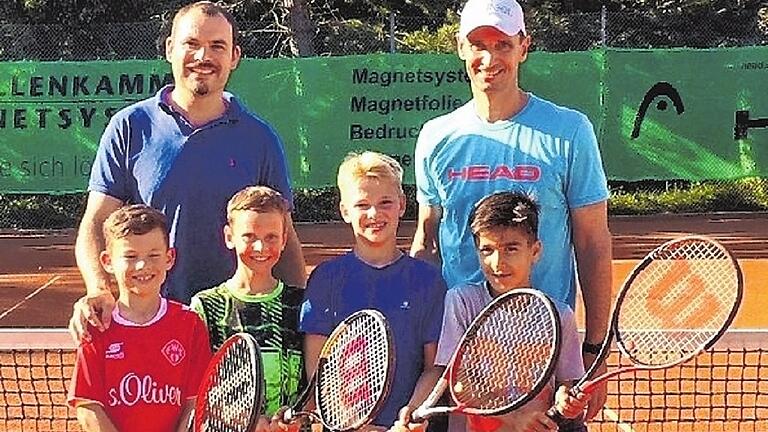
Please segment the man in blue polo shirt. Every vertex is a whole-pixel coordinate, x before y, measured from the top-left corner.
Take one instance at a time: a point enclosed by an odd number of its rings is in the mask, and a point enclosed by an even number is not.
[[[171,63],[175,84],[161,89],[155,97],[128,106],[113,116],[102,137],[90,178],[87,206],[79,228],[75,251],[78,265],[85,282],[87,294],[76,303],[70,329],[75,337],[87,336],[86,321],[101,329],[108,326],[115,301],[110,291],[110,279],[98,260],[105,243],[100,229],[107,216],[125,203],[145,203],[163,212],[169,220],[171,245],[177,251],[176,264],[169,274],[162,294],[167,297],[187,304],[196,292],[226,280],[234,272],[234,255],[225,248],[222,229],[225,224],[225,209],[228,199],[244,186],[257,184],[272,187],[292,202],[289,177],[281,141],[271,126],[246,110],[234,96],[224,91],[229,76],[240,60],[241,52],[236,40],[236,25],[229,12],[214,3],[202,1],[184,7],[175,14],[171,35],[166,41],[166,59]],[[293,224],[287,223],[288,241],[277,270],[281,279],[294,286],[306,286],[305,264]]]

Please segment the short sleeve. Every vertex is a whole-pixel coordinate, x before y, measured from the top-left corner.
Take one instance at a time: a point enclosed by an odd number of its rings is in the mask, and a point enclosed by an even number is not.
[[[193,351],[190,359],[189,372],[184,391],[184,397],[187,399],[195,397],[197,393],[207,367],[212,357],[209,341],[208,333],[202,320],[197,315],[193,321],[193,330],[191,340],[193,344],[192,349]]]
[[[445,366],[449,363],[458,344],[468,325],[468,320],[464,319],[467,315],[467,310],[461,298],[459,289],[452,289],[447,292],[445,297],[442,327],[437,352],[435,359],[435,365],[440,366]]]
[[[127,186],[127,176],[128,170],[126,164],[127,157],[126,152],[127,147],[122,127],[128,127],[121,115],[114,115],[110,121],[101,137],[92,168],[89,181],[88,190],[102,193],[124,201],[128,201],[129,193]]]
[[[578,334],[575,316],[572,309],[568,306],[564,304],[558,304],[558,310],[560,315],[562,335],[560,356],[556,367],[555,378],[556,382],[569,382],[580,379],[585,374],[582,356],[580,339]]]
[[[72,407],[76,407],[85,402],[94,402],[103,406],[105,393],[104,382],[105,377],[104,373],[103,354],[103,350],[99,350],[97,342],[82,342],[78,348],[76,361],[67,399],[67,403]],[[97,354],[102,352],[102,358]]]
[[[336,324],[333,318],[334,312],[331,308],[331,300],[333,287],[329,282],[324,266],[321,265],[314,270],[309,277],[300,313],[300,329],[303,333],[308,334],[330,335]]]
[[[431,153],[434,146],[432,134],[430,132],[430,123],[428,122],[422,128],[418,136],[414,154],[415,164],[414,163],[417,202],[422,205],[433,206],[440,206],[441,204],[436,186],[431,174],[430,169]]]
[[[569,208],[578,208],[604,201],[608,199],[609,193],[607,182],[596,137],[593,126],[586,116],[579,114],[581,120],[578,124],[571,146],[568,173],[568,182],[566,188],[566,195]]]

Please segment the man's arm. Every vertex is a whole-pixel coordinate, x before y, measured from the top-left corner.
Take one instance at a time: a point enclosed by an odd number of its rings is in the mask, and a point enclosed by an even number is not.
[[[118,432],[118,431],[104,410],[103,407],[95,403],[88,403],[77,407],[76,412],[77,419],[80,426],[84,432]]]
[[[275,276],[289,285],[302,288],[306,287],[307,280],[306,263],[302,253],[301,244],[294,226],[291,215],[289,213],[286,219],[287,241],[285,249],[275,268]]]
[[[86,287],[86,295],[77,301],[74,306],[73,315],[70,321],[70,332],[76,341],[89,337],[86,329],[88,321],[97,328],[102,330],[109,326],[111,315],[115,302],[111,289],[112,282],[110,276],[101,265],[99,256],[105,245],[102,229],[103,223],[110,214],[122,206],[123,202],[111,196],[97,192],[90,192],[88,198],[85,212],[79,226],[75,247],[75,253],[77,264]]]
[[[612,238],[608,227],[607,200],[599,203],[572,210],[573,244],[575,249],[579,281],[585,310],[586,342],[597,344],[601,343],[607,332],[612,296]],[[605,384],[593,392],[588,406],[587,419],[593,418],[605,403],[607,389]],[[583,353],[585,368],[589,368],[596,358],[595,354]],[[600,369],[606,369],[604,363]]]
[[[436,264],[440,264],[438,232],[439,225],[442,214],[442,208],[439,206],[431,206],[419,204],[417,225],[410,251],[411,256]]]
[[[85,212],[79,226],[75,247],[75,253],[77,264],[86,286],[86,294],[95,295],[111,289],[110,275],[102,268],[99,258],[100,254],[104,249],[105,243],[102,230],[103,223],[110,214],[122,206],[122,201],[108,195],[97,192],[89,192]]]

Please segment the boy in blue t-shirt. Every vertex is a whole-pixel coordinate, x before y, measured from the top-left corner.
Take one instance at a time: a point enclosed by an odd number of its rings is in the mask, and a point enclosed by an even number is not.
[[[402,188],[402,168],[392,157],[373,152],[349,155],[340,166],[337,179],[340,192],[340,210],[345,222],[351,225],[355,236],[355,245],[352,251],[319,265],[310,276],[301,313],[300,328],[305,334],[305,363],[308,376],[313,374],[322,345],[338,323],[354,312],[368,308],[376,309],[386,317],[392,329],[396,356],[396,370],[390,394],[377,418],[372,423],[375,429],[385,429],[394,423],[401,409],[409,411],[416,408],[427,396],[439,377],[440,369],[433,367],[441,325],[446,287],[438,268],[409,256],[398,249],[396,244],[399,219],[405,212],[405,198]]]

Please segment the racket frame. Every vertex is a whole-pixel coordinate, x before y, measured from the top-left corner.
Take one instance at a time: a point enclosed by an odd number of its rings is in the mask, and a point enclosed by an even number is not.
[[[227,348],[241,340],[246,344],[254,359],[252,371],[252,376],[256,378],[255,393],[250,416],[245,430],[248,431],[253,428],[262,412],[264,404],[265,392],[263,361],[260,348],[255,338],[247,332],[238,332],[227,338],[211,359],[207,366],[200,384],[194,410],[193,423],[193,430],[197,432],[216,432],[214,431],[207,431],[201,426],[204,420],[203,416],[208,410],[201,410],[205,405],[203,401],[207,400],[208,384],[222,360],[228,353]],[[203,400],[200,396],[204,396]]]
[[[315,422],[320,422],[328,429],[338,432],[349,432],[367,425],[376,417],[383,407],[390,392],[395,372],[395,347],[391,329],[384,315],[376,309],[363,309],[352,314],[339,323],[324,343],[318,358],[315,371],[307,386],[295,405],[283,414],[283,423],[291,423],[302,417],[309,417]],[[337,346],[335,342],[339,339],[350,325],[362,315],[366,315],[377,321],[385,333],[388,353],[385,375],[385,381],[378,399],[367,416],[344,429],[335,429],[328,422],[321,408],[324,404],[320,404],[320,383],[322,379],[322,371],[326,369],[325,365]],[[313,394],[315,406],[313,411],[301,411],[307,402]]]
[[[614,303],[609,330],[602,344],[598,355],[584,376],[570,390],[571,395],[575,396],[580,392],[588,393],[603,381],[622,374],[642,370],[658,370],[665,369],[679,365],[688,361],[702,352],[712,347],[729,328],[737,313],[743,297],[743,274],[738,262],[731,252],[722,244],[711,238],[699,235],[692,235],[675,238],[659,245],[646,255],[643,259],[632,271],[623,284]],[[707,242],[716,246],[723,251],[726,257],[731,261],[737,277],[737,291],[735,300],[730,312],[719,331],[714,334],[696,350],[673,362],[659,365],[649,365],[633,362],[632,366],[624,366],[592,378],[601,364],[605,361],[610,353],[613,342],[616,338],[616,344],[622,354],[632,359],[632,355],[628,352],[620,339],[619,322],[622,303],[632,285],[633,281],[654,261],[659,252],[669,248],[673,244],[691,240]]]
[[[561,347],[561,327],[559,313],[552,300],[543,292],[530,288],[517,288],[502,294],[491,301],[472,321],[459,341],[445,370],[432,391],[417,409],[412,412],[411,417],[413,421],[419,423],[432,416],[449,414],[454,413],[470,415],[492,416],[506,414],[533,400],[547,384],[555,371]],[[489,410],[457,405],[451,378],[460,353],[464,351],[463,346],[469,337],[473,336],[484,322],[487,317],[505,302],[512,297],[521,295],[533,295],[544,303],[549,313],[549,317],[554,326],[554,342],[547,367],[534,387],[514,403],[497,409]],[[454,405],[440,407],[435,405],[448,387],[449,388]]]

